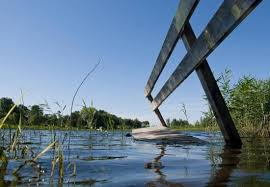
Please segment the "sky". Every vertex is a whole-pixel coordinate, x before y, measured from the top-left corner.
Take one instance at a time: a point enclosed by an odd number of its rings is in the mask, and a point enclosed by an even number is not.
[[[102,109],[122,117],[151,121],[152,126],[158,124],[158,120],[152,111],[149,102],[144,96],[144,89],[177,8],[179,1],[175,0],[166,1],[162,0],[113,0],[82,0],[78,1],[70,0],[54,0],[38,1],[34,0],[16,1],[1,1],[0,2],[0,62],[1,66],[0,81],[0,97],[9,97],[16,101],[23,91],[25,106],[48,102],[53,110],[59,110],[54,102],[59,102],[62,106],[67,105],[68,114],[73,94],[83,78],[101,58],[101,63],[81,88],[75,100],[75,110],[79,110],[83,104],[83,99],[88,106],[92,104],[98,109]],[[231,34],[207,59],[216,77],[220,75],[227,68],[233,71],[232,84],[244,75],[253,75],[261,79],[270,78],[270,64],[269,60],[270,48],[270,23],[269,19],[270,1],[264,0]],[[181,110],[184,103],[190,122],[196,122],[207,108],[207,102],[203,99],[204,93],[196,74],[192,73],[160,107],[161,112],[165,118],[185,118]],[[215,1],[200,1],[190,21],[197,36],[201,33],[222,2],[221,0]],[[186,53],[184,46],[180,39],[153,92],[153,96],[155,96],[175,69]]]

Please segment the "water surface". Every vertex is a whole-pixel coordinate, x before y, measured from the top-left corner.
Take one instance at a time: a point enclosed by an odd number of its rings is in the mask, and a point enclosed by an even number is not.
[[[56,135],[50,131],[45,131],[24,130],[23,135],[20,140],[20,147],[27,146],[33,151],[27,154],[36,154],[43,150],[47,145],[51,143],[54,137],[64,141],[63,147],[64,153],[64,177],[62,181],[58,176],[58,165],[56,165],[53,177],[51,175],[52,160],[57,151],[52,149],[40,158],[38,162],[39,171],[29,164],[21,169],[15,176],[12,172],[25,160],[19,157],[11,159],[8,164],[7,170],[0,169],[0,186],[5,185],[40,185],[87,186],[91,185],[96,186],[218,186],[270,186],[270,143],[268,139],[254,138],[243,138],[243,149],[225,149],[222,137],[220,133],[195,132],[185,132],[206,141],[210,143],[203,145],[183,145],[177,144],[171,145],[159,143],[135,141],[130,137],[125,136],[126,132],[115,131],[111,132],[68,131],[56,131]],[[7,132],[6,137],[2,144],[8,143],[10,137]],[[70,138],[64,138],[66,133]]]

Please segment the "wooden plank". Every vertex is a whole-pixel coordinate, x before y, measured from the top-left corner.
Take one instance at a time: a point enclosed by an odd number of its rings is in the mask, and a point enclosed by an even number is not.
[[[132,131],[132,135],[135,140],[146,141],[151,141],[159,143],[174,144],[194,144],[199,145],[206,144],[207,142],[198,138],[191,136],[183,134],[183,132],[175,130],[172,130],[165,127],[159,127],[161,126],[157,127],[151,127],[147,128],[133,129]]]
[[[216,82],[216,81],[207,61],[208,60],[203,60],[201,64],[196,68],[196,72],[199,78],[202,85],[211,107],[217,120],[217,122],[220,128],[227,146],[235,148],[240,148],[242,144],[241,139],[238,133],[230,114],[225,101]],[[182,38],[187,51],[191,49],[196,40],[196,37],[189,23],[187,23],[184,29]]]
[[[196,41],[190,50],[185,56],[174,72],[168,80],[154,99],[152,103],[153,109],[154,110],[161,105],[162,102],[183,82],[202,62],[233,30],[258,4],[262,0],[225,0],[214,16],[210,21],[202,33]]]
[[[156,114],[160,121],[162,126],[165,127],[167,127],[167,125],[163,117],[158,108],[154,110],[155,114]],[[153,98],[151,94],[147,96],[147,97],[151,104],[153,100]]]
[[[171,24],[168,32],[164,42],[151,74],[149,79],[145,88],[145,94],[146,98],[151,93],[156,82],[161,73],[165,66],[178,40],[181,35],[182,30],[185,23],[190,17],[199,1],[200,0],[181,0],[177,10],[177,12]]]

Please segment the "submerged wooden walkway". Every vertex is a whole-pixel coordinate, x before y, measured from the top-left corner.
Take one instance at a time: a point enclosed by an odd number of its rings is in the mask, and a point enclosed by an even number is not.
[[[262,0],[224,0],[220,7],[202,32],[197,38],[194,33],[189,21],[199,2],[199,0],[181,0],[176,13],[173,19],[166,37],[145,88],[145,95],[151,103],[153,110],[159,118],[162,126],[166,127],[167,125],[160,112],[159,107],[176,88],[195,70],[204,90],[222,133],[227,146],[236,148],[240,148],[242,144],[241,140],[218,86],[208,63],[206,59],[223,41],[248,15]],[[176,69],[155,97],[151,95],[153,89],[160,75],[168,61],[177,43],[181,38],[183,41],[187,52],[183,59],[180,62]],[[153,139],[176,137],[182,135],[168,130],[163,130],[158,132],[154,131],[149,131],[146,129],[142,129],[142,131],[135,132],[135,137]]]
[[[177,130],[173,130],[166,127],[158,126],[160,127],[156,127],[144,128],[136,129],[132,130],[132,135],[135,140],[145,141],[149,141],[158,143],[175,144],[191,144],[202,145],[207,143],[207,142],[200,139],[192,136],[186,135],[182,132]]]

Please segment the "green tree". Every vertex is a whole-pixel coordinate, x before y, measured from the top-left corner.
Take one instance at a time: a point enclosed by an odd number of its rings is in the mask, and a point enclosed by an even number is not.
[[[188,121],[186,120],[178,119],[180,120],[174,119],[170,122],[170,127],[175,128],[179,128],[188,127],[190,125]]]
[[[1,98],[0,101],[0,119],[4,117],[14,105],[14,103],[11,98],[3,97],[5,98]]]
[[[71,117],[71,122],[70,122],[72,127],[85,128],[86,128],[87,124],[86,121],[83,120],[81,116],[79,111],[74,111],[76,112],[72,112]]]
[[[32,125],[41,125],[43,121],[44,117],[43,119],[43,109],[38,105],[33,105],[30,110],[29,115],[29,124]]]
[[[27,107],[21,104],[17,106],[15,110],[16,116],[16,124],[18,124],[20,116],[21,116],[22,124],[28,124],[29,110]]]
[[[150,125],[149,121],[143,121],[141,125],[143,127],[149,127]]]

